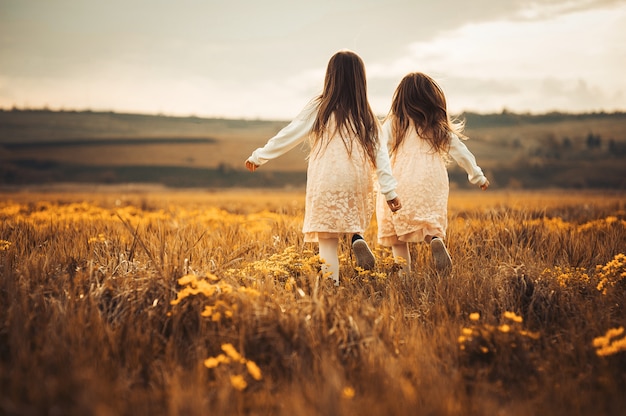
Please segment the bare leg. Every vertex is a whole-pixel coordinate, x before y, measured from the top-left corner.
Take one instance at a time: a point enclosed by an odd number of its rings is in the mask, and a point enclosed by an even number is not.
[[[319,252],[320,258],[326,263],[321,267],[324,274],[331,272],[331,277],[334,280],[335,286],[339,286],[339,271],[338,248],[339,238],[319,238]]]
[[[411,258],[409,250],[408,243],[400,243],[392,245],[392,252],[397,264],[399,258],[404,259],[405,263],[402,268],[405,274],[411,272]]]

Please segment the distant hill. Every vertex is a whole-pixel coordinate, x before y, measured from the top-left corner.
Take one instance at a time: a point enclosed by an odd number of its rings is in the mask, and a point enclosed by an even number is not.
[[[269,163],[253,174],[243,170],[243,163],[253,150],[262,145],[289,121],[217,119],[82,111],[13,110],[0,112],[0,184],[17,186],[58,182],[74,183],[155,183],[175,187],[302,187],[306,180],[306,148],[297,148],[275,161]],[[496,114],[465,113],[466,132],[470,139],[466,143],[496,188],[563,188],[626,189],[626,113],[597,113],[579,114],[551,113],[535,115],[504,112]],[[465,188],[469,186],[464,172],[453,164],[449,167],[451,186]]]

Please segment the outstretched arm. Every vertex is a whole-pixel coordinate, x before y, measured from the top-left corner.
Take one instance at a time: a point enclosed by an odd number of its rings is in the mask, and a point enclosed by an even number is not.
[[[255,150],[252,154],[246,161],[246,168],[252,172],[265,163],[282,155],[295,147],[305,139],[312,130],[315,119],[317,108],[312,100],[290,124],[283,128],[262,147]]]
[[[472,184],[477,185],[484,190],[489,186],[489,182],[483,173],[482,169],[477,164],[474,156],[463,142],[455,134],[451,134],[449,153],[452,158],[465,170],[468,176],[468,179]]]

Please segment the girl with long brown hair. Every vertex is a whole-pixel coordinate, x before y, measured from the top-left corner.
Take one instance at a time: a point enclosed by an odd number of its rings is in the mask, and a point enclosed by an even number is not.
[[[252,172],[266,162],[282,155],[308,138],[311,149],[308,160],[305,214],[303,228],[305,242],[319,242],[319,255],[324,262],[323,270],[334,279],[335,284],[339,285],[339,262],[338,257],[339,239],[342,234],[354,234],[352,246],[356,256],[357,265],[367,269],[373,267],[374,257],[366,243],[360,236],[369,224],[375,208],[374,171],[377,175],[380,189],[386,204],[393,211],[399,210],[401,205],[395,190],[397,182],[392,175],[387,149],[380,144],[380,125],[370,106],[367,98],[365,68],[362,59],[354,52],[343,50],[332,56],[328,64],[322,93],[310,102],[292,122],[270,139],[264,147],[256,149],[246,161],[246,168]]]
[[[401,258],[405,262],[404,273],[411,271],[411,261],[408,242],[425,242],[430,245],[436,271],[449,272],[452,266],[451,258],[443,240],[446,234],[449,181],[446,165],[449,155],[467,172],[469,181],[484,190],[488,188],[489,182],[476,162],[475,158],[460,138],[467,139],[462,133],[464,124],[452,121],[448,114],[445,95],[439,85],[426,74],[415,72],[407,75],[402,79],[394,94],[390,111],[383,124],[383,140],[389,148],[393,174],[398,180],[397,192],[403,197],[403,209],[393,216],[381,209],[382,201],[380,197],[377,205],[378,239],[380,244],[391,247],[394,256],[399,263]]]

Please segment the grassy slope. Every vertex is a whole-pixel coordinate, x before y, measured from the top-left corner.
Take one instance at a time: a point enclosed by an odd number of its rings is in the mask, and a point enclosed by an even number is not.
[[[0,112],[0,183],[17,185],[52,182],[99,182],[103,183],[156,182],[171,186],[268,186],[301,185],[305,182],[306,149],[298,147],[274,162],[265,166],[256,179],[249,178],[241,171],[243,162],[255,148],[261,146],[288,122],[282,121],[209,119],[107,113],[30,111]],[[513,188],[571,187],[624,189],[626,173],[626,114],[599,114],[573,115],[551,114],[533,116],[504,113],[488,115],[466,114],[467,134],[472,138],[466,143],[495,186]],[[453,186],[468,187],[464,173],[453,164],[449,169]],[[588,143],[591,138],[600,140],[596,145]]]

